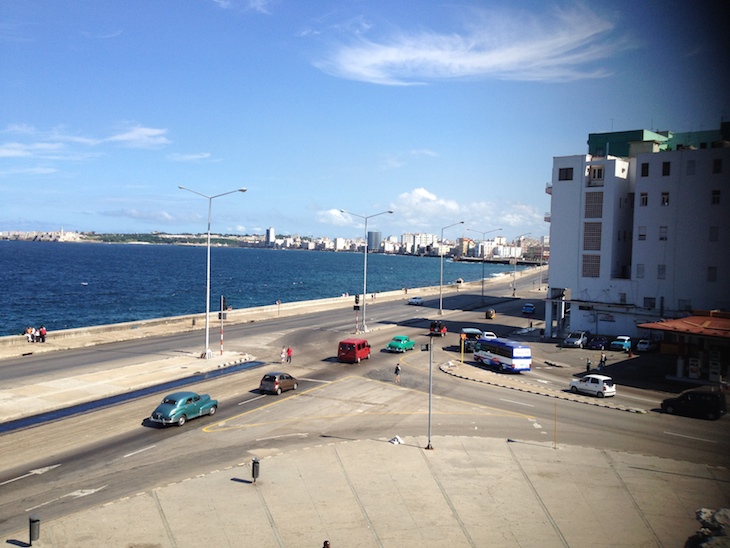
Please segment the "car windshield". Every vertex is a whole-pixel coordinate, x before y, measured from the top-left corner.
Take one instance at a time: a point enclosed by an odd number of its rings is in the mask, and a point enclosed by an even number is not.
[[[612,380],[608,379],[604,379],[603,383],[605,384],[603,385],[610,387],[614,384]]]
[[[571,332],[568,336],[567,338],[572,339],[577,339],[581,337],[580,333],[573,333]]]
[[[176,405],[177,401],[175,399],[171,398],[165,398],[162,403],[164,404],[175,405]]]
[[[276,380],[276,376],[272,375],[265,375],[262,381],[271,382]]]

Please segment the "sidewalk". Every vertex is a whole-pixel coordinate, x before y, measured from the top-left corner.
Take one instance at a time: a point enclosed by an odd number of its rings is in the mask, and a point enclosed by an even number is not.
[[[326,538],[333,547],[484,547],[488,546],[557,547],[681,546],[699,527],[694,511],[704,506],[720,507],[730,499],[730,473],[703,465],[581,447],[558,446],[488,438],[438,437],[432,439],[434,450],[425,450],[424,438],[406,438],[401,446],[375,439],[324,444],[261,459],[259,479],[253,484],[249,461],[130,497],[40,525],[40,539],[32,545],[44,547],[80,546],[181,548],[192,546],[239,547],[320,547]],[[5,540],[10,544],[23,545],[28,536],[26,527]]]

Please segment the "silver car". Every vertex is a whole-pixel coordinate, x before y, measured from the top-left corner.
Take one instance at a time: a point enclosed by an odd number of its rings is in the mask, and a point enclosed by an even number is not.
[[[589,333],[580,331],[581,332],[572,332],[563,340],[562,346],[568,348],[584,348],[588,343]]]

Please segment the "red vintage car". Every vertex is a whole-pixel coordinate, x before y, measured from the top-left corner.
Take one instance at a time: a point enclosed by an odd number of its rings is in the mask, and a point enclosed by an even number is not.
[[[447,327],[443,322],[439,321],[433,321],[430,325],[430,332],[431,336],[445,336],[447,332]]]

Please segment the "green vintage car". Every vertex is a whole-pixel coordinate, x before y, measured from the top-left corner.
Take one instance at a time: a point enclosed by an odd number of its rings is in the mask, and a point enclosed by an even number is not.
[[[188,420],[205,415],[212,415],[217,411],[218,401],[210,398],[208,394],[199,395],[193,392],[183,391],[167,395],[150,416],[150,421],[164,425],[175,424],[182,427]]]
[[[415,345],[415,341],[406,336],[395,336],[388,344],[386,347],[386,350],[392,352],[397,352],[401,353],[413,349]]]

